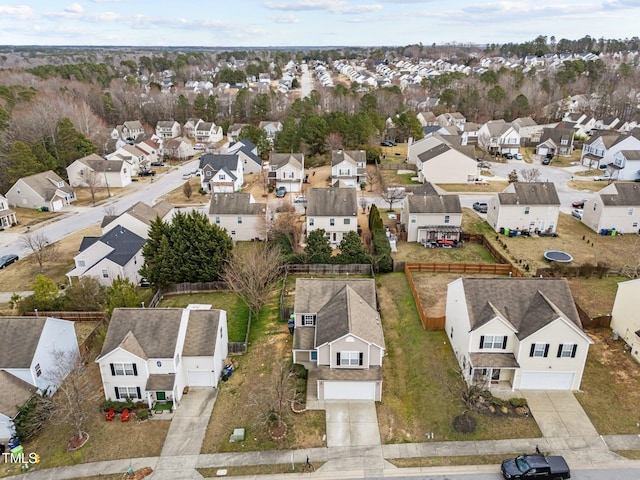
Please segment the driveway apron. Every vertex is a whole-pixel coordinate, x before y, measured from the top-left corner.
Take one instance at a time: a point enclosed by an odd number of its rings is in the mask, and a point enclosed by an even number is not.
[[[381,444],[376,410],[374,401],[325,401],[326,415],[327,447],[335,447],[380,446]]]
[[[527,401],[532,414],[545,438],[597,437],[598,433],[572,392],[558,391],[520,391],[520,393]]]

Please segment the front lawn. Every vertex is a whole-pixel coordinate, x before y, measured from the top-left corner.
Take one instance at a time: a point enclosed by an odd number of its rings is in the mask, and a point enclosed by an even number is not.
[[[229,342],[244,342],[245,340],[248,322],[249,310],[247,306],[236,294],[226,291],[217,291],[215,292],[210,292],[185,295],[165,296],[158,306],[161,308],[184,308],[190,304],[210,304],[215,309],[225,310],[227,313],[227,321]]]
[[[384,379],[382,401],[377,407],[381,438],[386,443],[425,442],[427,433],[434,432],[436,441],[455,440],[477,440],[507,438],[532,438],[542,436],[533,418],[517,417],[489,416],[472,413],[477,422],[476,432],[469,434],[457,433],[452,426],[453,418],[467,410],[461,398],[463,383],[458,371],[458,367],[444,331],[424,331],[420,322],[414,301],[403,272],[378,276],[376,281],[387,350],[383,367]]]

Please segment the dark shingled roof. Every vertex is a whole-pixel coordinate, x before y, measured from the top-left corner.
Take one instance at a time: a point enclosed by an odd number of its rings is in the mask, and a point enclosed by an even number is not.
[[[312,188],[307,191],[307,216],[352,216],[357,219],[357,193],[355,188]]]
[[[616,182],[613,184],[618,194],[599,194],[605,206],[640,206],[640,186],[638,183]]]
[[[462,213],[462,209],[458,195],[452,194],[443,195],[433,194],[418,194],[414,193],[415,194],[407,196],[407,200],[409,209],[409,213]]]
[[[440,144],[430,149],[425,151],[418,155],[418,159],[422,162],[425,162],[445,153],[451,149],[450,145],[444,144]]]
[[[582,325],[567,280],[563,278],[512,278],[496,279],[474,278],[463,278],[462,280],[472,331],[498,316],[506,320],[516,329],[518,338],[522,340],[562,316],[582,331]]]
[[[145,359],[152,358],[173,358],[176,349],[176,345],[183,312],[182,308],[116,308],[113,312],[101,353],[98,358],[102,357],[120,346],[126,350]]]
[[[46,317],[0,317],[0,369],[19,368],[29,368],[30,366],[38,344],[46,321]]]
[[[37,388],[7,372],[0,370],[0,413],[12,419],[19,413],[19,407],[23,405],[37,390]]]
[[[183,350],[183,356],[213,356],[215,349],[220,318],[220,310],[214,309],[212,310],[190,310],[186,335]]]
[[[332,153],[332,166],[336,165],[344,161],[353,165],[353,166],[357,166],[358,162],[362,163],[366,163],[366,152],[363,150],[333,150]]]
[[[509,185],[507,189],[513,188],[516,192],[503,192],[498,194],[499,203],[502,205],[549,205],[560,206],[560,201],[554,184],[549,182],[516,182]]]
[[[121,226],[117,226],[108,232],[100,238],[100,242],[112,247],[114,250],[105,257],[121,266],[127,264],[130,259],[139,252],[144,245],[146,240],[125,228]]]
[[[237,168],[238,164],[238,158],[237,154],[205,154],[200,156],[199,168],[202,169],[209,164],[214,171],[218,171],[226,167],[228,169],[233,171]]]
[[[173,389],[175,382],[175,374],[150,374],[148,378],[146,383],[145,390],[150,391],[170,391]]]
[[[247,193],[212,193],[209,211],[209,215],[220,214],[255,215],[260,215],[265,213],[267,204],[263,203],[251,202],[251,194]]]

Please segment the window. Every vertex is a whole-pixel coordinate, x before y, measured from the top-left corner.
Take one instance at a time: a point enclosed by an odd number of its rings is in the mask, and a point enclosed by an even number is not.
[[[206,177],[211,177],[212,173],[211,171],[206,171],[205,174]]]
[[[350,218],[345,218],[344,221],[344,225],[349,225],[350,223]]]
[[[341,176],[346,176],[350,175],[350,170],[348,169],[339,169],[338,175]]]
[[[452,340],[454,331],[453,325],[450,330],[450,337]]]
[[[632,226],[633,228],[637,228],[638,226],[638,222],[633,222]]]
[[[417,216],[415,215],[410,215],[410,223],[415,224],[417,221]]]
[[[577,344],[560,344],[558,349],[557,356],[559,358],[575,358],[576,354],[577,346]]]
[[[311,314],[307,314],[303,315],[303,325],[307,326],[311,326],[315,325],[315,319],[316,321],[315,315]]]
[[[480,337],[480,349],[506,349],[507,337],[503,335],[485,335]]]
[[[363,365],[363,352],[347,351],[345,352],[337,352],[337,364],[341,366],[358,366]]]
[[[102,274],[103,278],[109,278],[108,270],[106,269],[102,269]]]
[[[242,224],[242,217],[240,216],[237,217],[237,222],[238,224]]]
[[[450,223],[450,217],[449,215],[445,215],[444,219],[444,223],[446,224]]]
[[[215,218],[215,222],[216,224],[220,224],[220,216],[216,216]]]
[[[157,365],[157,367],[161,367],[162,366],[162,362],[158,360],[156,363]]]
[[[309,218],[309,224],[310,226],[314,226],[314,218]]]
[[[220,174],[219,176],[219,180],[223,181],[226,180],[226,176],[224,174]]]
[[[634,207],[633,209],[632,207],[628,209],[628,215],[631,216],[632,216],[634,212]]]
[[[528,205],[526,208],[525,206],[524,213],[526,215],[528,215],[530,212],[530,208]]]
[[[123,399],[127,398],[136,399],[141,399],[141,393],[139,387],[115,387],[116,399]]]
[[[137,376],[137,367],[135,363],[111,363],[110,366],[111,372],[113,376]]]
[[[330,226],[335,226],[335,220],[334,218],[330,218]]]
[[[85,261],[83,260],[78,260],[78,267],[85,267]]]
[[[310,355],[311,360],[313,361],[317,361],[317,351],[312,351]]]
[[[37,377],[40,377],[42,373],[40,364],[39,363],[35,365],[34,369]]]
[[[231,235],[235,235],[236,233],[236,231],[235,230],[231,230]]]
[[[537,343],[535,343],[531,345],[530,353],[530,357],[542,357],[546,358],[548,356],[549,344]]]

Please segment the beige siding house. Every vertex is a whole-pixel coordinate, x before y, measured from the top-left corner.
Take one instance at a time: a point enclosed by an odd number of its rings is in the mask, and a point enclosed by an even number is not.
[[[481,388],[523,390],[558,390],[577,391],[580,387],[589,347],[593,342],[584,332],[566,279],[556,278],[506,278],[498,279],[476,278],[461,278],[448,284],[445,329],[451,345],[467,383]]]
[[[358,224],[357,209],[357,193],[355,189],[349,188],[310,188],[307,193],[307,210],[306,223],[307,235],[313,230],[323,228],[332,245],[338,245],[349,231],[357,231]]]
[[[596,232],[601,232],[602,229],[614,229],[620,233],[640,233],[640,183],[614,182],[601,190],[592,198],[585,202],[582,219],[583,223]]]
[[[294,311],[295,323],[293,346],[293,363],[302,363],[315,373],[318,400],[370,400],[381,401],[382,387],[382,363],[385,352],[384,337],[376,302],[375,281],[371,279],[296,279]]]
[[[501,229],[518,230],[527,230],[531,232],[555,232],[557,227],[560,203],[554,183],[544,182],[515,182],[510,184],[500,193],[492,197],[488,202],[487,221],[497,232]]]
[[[461,225],[462,219],[462,210],[458,195],[452,194],[440,194],[431,183],[427,183],[415,190],[413,194],[405,196],[401,216],[401,221],[407,233],[407,241],[425,243],[445,239],[457,241],[461,239],[462,229]]]
[[[363,150],[352,151],[336,150],[332,152],[331,180],[335,187],[337,182],[342,182],[343,185],[350,187],[357,187],[361,184],[366,182],[366,152]]]
[[[210,222],[224,228],[234,241],[266,240],[267,236],[265,219],[266,209],[266,203],[257,203],[250,193],[214,193],[212,195],[208,214]]]
[[[174,212],[174,206],[163,200],[151,207],[143,202],[139,202],[135,204],[118,216],[105,216],[101,225],[103,235],[115,228],[119,226],[123,227],[144,239],[148,238],[148,233],[151,223],[158,218],[164,221],[170,222]]]
[[[7,191],[6,198],[10,206],[34,209],[45,207],[50,211],[58,211],[69,205],[76,200],[75,193],[71,186],[52,171],[47,171],[21,178]]]
[[[274,184],[276,189],[283,186],[287,192],[299,193],[302,192],[302,187],[304,179],[304,154],[300,153],[292,153],[288,154],[270,154],[268,178],[270,184]]]
[[[621,338],[625,341],[632,356],[640,363],[640,313],[638,309],[638,299],[640,296],[640,279],[632,280],[618,283],[618,287],[612,311],[611,328],[618,333]]]

